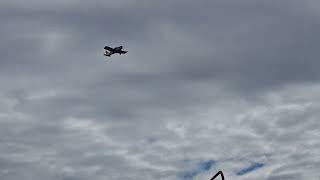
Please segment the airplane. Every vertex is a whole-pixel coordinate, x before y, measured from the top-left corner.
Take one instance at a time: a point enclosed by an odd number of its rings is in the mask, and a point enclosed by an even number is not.
[[[106,50],[105,54],[104,55],[109,57],[113,54],[117,53],[121,55],[122,54],[124,54],[128,52],[129,51],[124,51],[122,50],[123,46],[119,46],[119,47],[112,48],[108,46],[106,46],[105,45],[104,50]]]

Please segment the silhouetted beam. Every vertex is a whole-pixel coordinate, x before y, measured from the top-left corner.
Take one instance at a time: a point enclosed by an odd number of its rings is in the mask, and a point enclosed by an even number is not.
[[[220,175],[221,175],[222,179],[223,180],[224,180],[224,176],[222,171],[220,171],[214,175],[210,180],[213,180]]]

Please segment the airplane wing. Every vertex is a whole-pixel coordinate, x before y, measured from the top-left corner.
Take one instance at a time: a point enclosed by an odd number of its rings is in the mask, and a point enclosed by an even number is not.
[[[104,49],[110,51],[114,51],[114,49],[110,47],[106,46],[105,45]]]

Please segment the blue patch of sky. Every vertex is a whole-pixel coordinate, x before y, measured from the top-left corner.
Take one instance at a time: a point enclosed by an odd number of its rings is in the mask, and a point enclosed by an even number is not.
[[[206,161],[199,164],[199,167],[204,170],[207,171],[215,164],[215,161],[213,160],[208,160],[210,161]]]
[[[181,174],[180,175],[181,179],[184,180],[191,180],[196,176],[201,173],[207,171],[211,169],[211,167],[215,165],[216,161],[212,160],[207,160],[209,161],[206,161],[198,163],[197,167],[194,169],[190,171],[184,172]]]
[[[260,163],[255,163],[250,166],[240,170],[241,171],[236,172],[236,175],[240,176],[243,175],[247,174],[261,168],[265,166],[264,164]]]

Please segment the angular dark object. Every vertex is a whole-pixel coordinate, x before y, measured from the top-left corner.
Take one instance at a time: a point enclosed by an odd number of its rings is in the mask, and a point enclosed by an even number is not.
[[[213,180],[217,178],[215,177],[219,177],[217,176],[221,175],[222,180],[224,180],[224,176],[222,171],[220,171],[216,173],[210,180]]]

